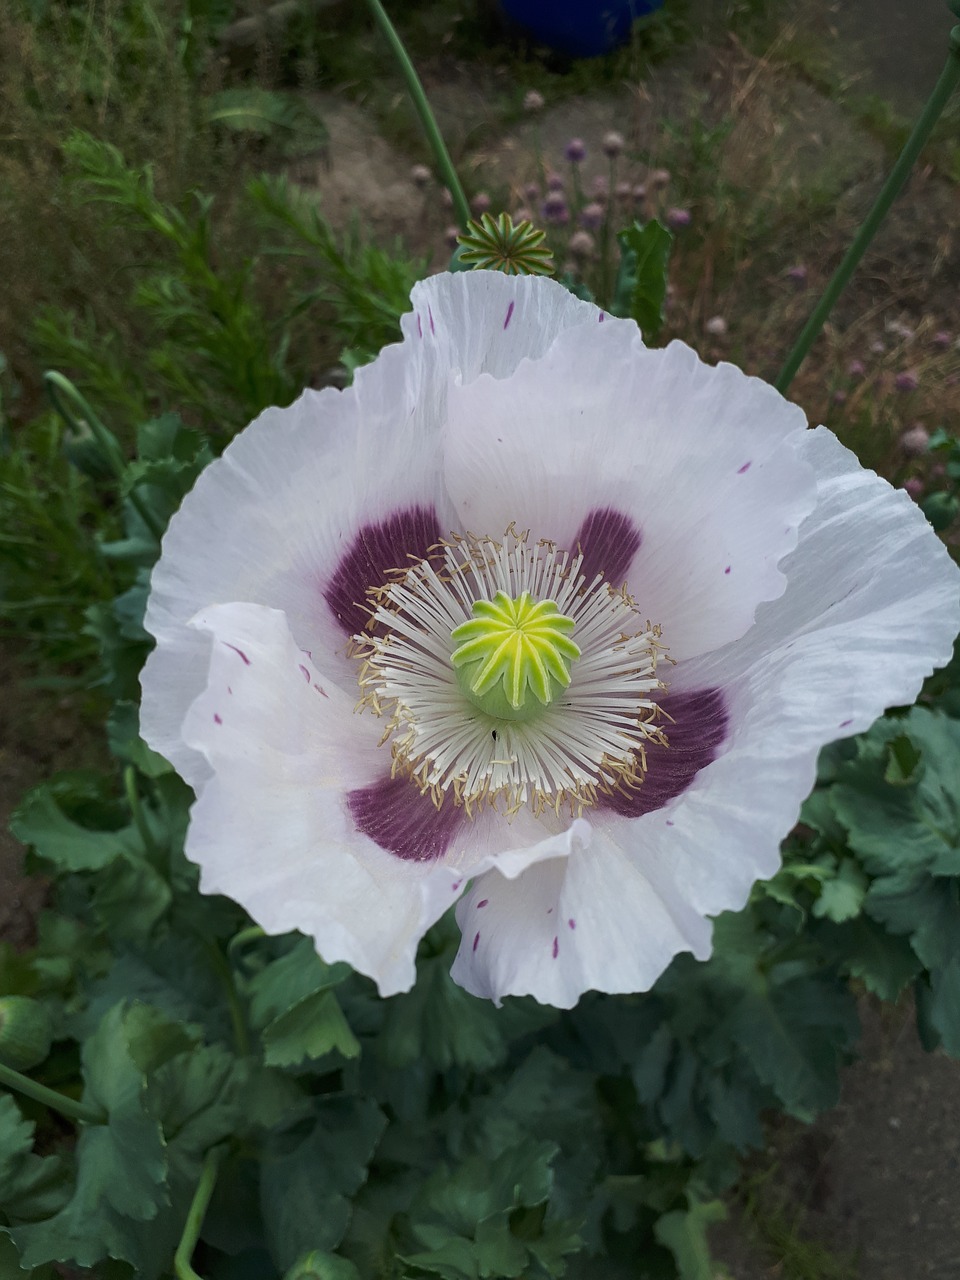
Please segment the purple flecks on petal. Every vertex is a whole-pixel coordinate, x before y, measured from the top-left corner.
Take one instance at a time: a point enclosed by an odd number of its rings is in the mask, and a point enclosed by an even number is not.
[[[341,558],[333,575],[323,592],[326,601],[346,634],[353,635],[363,631],[369,617],[365,604],[368,588],[381,586],[390,570],[407,567],[414,561],[426,558],[429,548],[437,543],[440,537],[440,528],[435,511],[431,508],[416,506],[395,512],[381,523],[362,525],[347,551]]]
[[[737,474],[742,475],[746,473],[750,468],[752,464],[752,461],[748,461],[738,468]]]
[[[488,904],[489,900],[487,899],[483,899],[476,904],[477,909],[484,908]]]
[[[503,326],[504,331],[508,328],[515,308],[515,302],[511,301],[509,304]]]
[[[725,567],[724,572],[725,575],[729,575],[731,572],[731,565],[730,567],[729,565]]]
[[[621,586],[626,579],[630,564],[641,544],[642,539],[640,531],[629,517],[611,508],[596,508],[589,513],[582,523],[574,539],[573,549],[581,549],[583,556],[582,572],[588,583],[601,573],[612,586]]]
[[[567,922],[568,926],[572,930],[576,930],[576,920],[573,918],[569,918]]]
[[[673,820],[666,819],[665,825],[669,827],[673,827],[675,824]]]
[[[627,794],[615,791],[601,799],[600,804],[625,817],[639,817],[662,807],[683,793],[701,770],[719,755],[728,732],[729,718],[722,691],[714,688],[663,696],[660,704],[666,715],[661,723],[669,745],[665,747],[654,742],[646,745],[647,772],[641,785]]]
[[[417,319],[418,335],[422,340],[423,334],[422,323],[421,318],[419,312],[417,314]]]
[[[329,696],[325,690],[318,684],[314,683],[313,686],[314,690],[318,692],[322,696],[325,698],[329,698]]]
[[[251,662],[247,655],[242,650],[228,642],[223,642],[225,646],[239,655],[245,665],[250,666]]]
[[[480,938],[480,932],[478,931],[475,935],[473,940],[472,949],[474,952],[477,950]]]
[[[553,940],[552,953],[553,960],[558,957],[559,947],[558,938],[555,936]]]
[[[222,725],[223,721],[219,713],[214,713],[213,717],[214,721],[217,725]]]
[[[598,317],[598,323],[603,323],[605,320],[605,313],[601,311]]]
[[[442,856],[464,820],[464,810],[448,802],[438,810],[428,795],[422,795],[407,778],[386,776],[381,781],[348,793],[349,810],[358,830],[388,852],[403,860],[418,862],[434,861]]]
[[[849,718],[840,723],[839,728],[842,729],[850,726],[853,722],[852,718]]]
[[[308,683],[310,682],[310,673],[307,667],[302,664],[299,664],[299,669]]]
[[[435,328],[434,319],[432,313],[432,308],[428,306],[428,315],[431,334],[435,334]]]

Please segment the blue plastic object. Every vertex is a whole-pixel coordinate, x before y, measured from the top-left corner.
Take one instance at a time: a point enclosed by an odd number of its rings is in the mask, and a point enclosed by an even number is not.
[[[571,57],[591,57],[605,54],[627,40],[633,20],[662,7],[664,0],[501,0],[502,9],[507,18],[518,24],[535,40]]]

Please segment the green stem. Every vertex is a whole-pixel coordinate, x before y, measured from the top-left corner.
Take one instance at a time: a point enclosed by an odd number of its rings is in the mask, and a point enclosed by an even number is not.
[[[206,948],[225,994],[238,1056],[243,1057],[249,1055],[249,1040],[246,1024],[234,982],[232,969],[217,944],[205,938]]]
[[[223,1151],[221,1147],[212,1149],[207,1153],[199,1181],[189,1208],[182,1235],[174,1257],[174,1267],[177,1280],[201,1280],[192,1266],[192,1258],[200,1233],[203,1221],[215,1188]]]
[[[144,844],[147,853],[152,863],[159,866],[162,861],[162,853],[155,841],[144,816],[136,783],[136,770],[132,765],[125,768],[123,777],[126,796],[136,828]]]
[[[227,954],[233,960],[239,951],[249,942],[261,939],[267,935],[261,926],[251,925],[239,931],[230,941],[227,945]]]
[[[55,371],[47,371],[43,376],[46,391],[55,409],[70,428],[79,434],[81,425],[74,413],[74,408],[78,409],[91,433],[97,441],[118,481],[123,482],[126,470],[126,464],[115,437],[100,420],[80,392],[66,377]],[[130,502],[150,532],[159,544],[164,531],[163,527],[135,491],[131,489],[127,496]]]
[[[105,1123],[107,1119],[106,1115],[99,1110],[40,1084],[28,1077],[0,1063],[0,1084],[59,1112],[70,1119],[80,1122],[99,1125]]]
[[[949,99],[960,81],[960,25],[951,31],[949,56],[943,71],[925,107],[877,199],[787,358],[775,384],[780,392],[785,394],[837,300],[845,288],[894,201],[905,183],[913,166]]]
[[[445,183],[451,194],[459,226],[464,232],[470,219],[470,210],[456,171],[421,82],[409,56],[396,30],[379,0],[367,0],[375,20],[396,58],[430,146]]]

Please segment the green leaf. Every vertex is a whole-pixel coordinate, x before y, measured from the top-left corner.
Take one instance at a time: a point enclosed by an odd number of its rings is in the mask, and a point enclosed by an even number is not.
[[[212,96],[207,103],[207,116],[211,123],[221,125],[234,132],[249,133],[262,137],[278,136],[285,154],[322,150],[328,143],[327,131],[321,116],[302,97],[251,87],[224,90]]]
[[[671,1251],[675,1259],[680,1280],[714,1280],[715,1268],[709,1249],[707,1234],[710,1224],[726,1219],[726,1209],[720,1200],[702,1201],[688,1194],[688,1209],[676,1210],[659,1217],[653,1230],[656,1238]]]
[[[0,1094],[0,1213],[12,1224],[51,1216],[61,1208],[69,1193],[69,1166],[63,1158],[57,1155],[42,1157],[33,1153],[34,1125],[23,1118],[13,1097],[5,1092]]]
[[[355,1099],[335,1096],[317,1100],[317,1121],[307,1135],[287,1134],[275,1139],[265,1157],[261,1179],[261,1205],[269,1248],[277,1266],[286,1270],[310,1250],[334,1250],[343,1238],[351,1212],[350,1200],[366,1179],[368,1165],[386,1124],[385,1118],[372,1098]]]
[[[664,306],[668,281],[669,258],[674,237],[656,218],[643,225],[637,222],[617,235],[622,254],[612,310],[620,316],[633,318],[639,326],[645,340],[649,342],[655,339],[665,319]]]
[[[819,895],[813,905],[812,912],[815,917],[840,923],[855,918],[860,912],[870,881],[857,863],[852,858],[846,858],[841,861],[835,876],[823,880]]]
[[[316,1060],[335,1050],[347,1058],[356,1057],[360,1047],[344,1016],[332,989],[350,975],[349,966],[342,964],[328,965],[318,956],[310,939],[299,937],[288,952],[262,969],[248,984],[251,1024],[262,1031],[265,1057],[268,1066],[295,1067],[307,1060]]]
[[[327,1252],[313,1251],[289,1269],[282,1280],[361,1280],[360,1274],[352,1263],[345,1259]]]
[[[817,938],[824,941],[835,955],[845,972],[862,981],[869,991],[883,1000],[895,1001],[906,987],[918,974],[921,964],[907,939],[892,935],[879,925],[863,915],[839,925],[827,923],[817,932]]]

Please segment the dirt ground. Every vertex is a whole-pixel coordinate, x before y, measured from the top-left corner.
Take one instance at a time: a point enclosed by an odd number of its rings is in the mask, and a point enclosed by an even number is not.
[[[845,1072],[841,1104],[813,1126],[775,1125],[767,1155],[751,1168],[763,1171],[761,1204],[782,1200],[793,1236],[822,1245],[838,1270],[791,1269],[786,1246],[763,1242],[737,1205],[715,1239],[719,1275],[741,1280],[960,1280],[960,1064],[920,1048],[909,1007],[882,1010],[865,1001],[862,1058]],[[691,100],[735,102],[738,91],[755,106],[739,120],[744,158],[762,152],[770,162],[763,181],[814,184],[838,192],[829,227],[811,226],[805,255],[811,264],[811,296],[841,237],[852,231],[884,175],[883,148],[800,75],[788,76],[729,45],[685,53],[646,82],[597,99],[567,100],[508,130],[500,128],[492,104],[495,73],[439,63],[425,70],[428,86],[446,132],[464,156],[469,185],[502,192],[520,183],[536,149],[557,154],[568,137],[598,138],[615,126],[640,142],[669,115],[689,121]],[[436,190],[419,191],[410,179],[410,157],[396,148],[362,105],[330,96],[321,103],[331,139],[327,159],[294,175],[321,188],[327,215],[343,223],[357,210],[380,239],[400,234],[439,264],[445,256],[443,234],[449,215]],[[876,245],[854,289],[838,311],[840,325],[865,312],[878,314],[891,296],[909,317],[932,313],[944,327],[960,328],[960,207],[957,190],[921,169]],[[44,887],[19,876],[20,851],[5,830],[9,814],[26,788],[55,770],[88,761],[95,732],[79,728],[70,701],[16,690],[11,656],[0,652],[0,938],[28,943]],[[941,0],[918,0],[905,21],[900,0],[848,0],[819,8],[831,18],[818,33],[827,47],[843,50],[851,75],[905,109],[916,109],[943,62],[950,15]],[[744,300],[733,285],[718,293],[706,279],[685,303],[692,325],[721,310],[733,320]],[[759,330],[732,334],[727,354],[769,374],[782,349],[761,350]],[[778,332],[789,333],[806,313],[808,294],[778,299]],[[794,393],[814,417],[828,402],[810,369]]]

